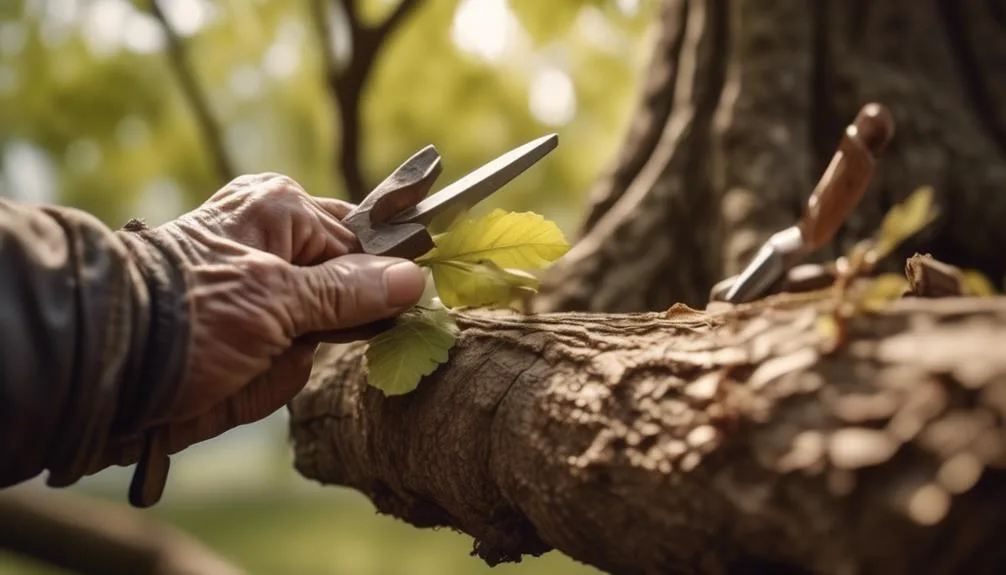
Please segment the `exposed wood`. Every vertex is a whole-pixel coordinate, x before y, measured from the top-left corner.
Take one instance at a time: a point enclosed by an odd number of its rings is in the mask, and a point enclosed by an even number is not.
[[[450,360],[409,395],[388,398],[366,385],[360,345],[323,347],[309,385],[289,406],[297,470],[324,484],[349,486],[368,494],[378,509],[421,527],[448,526],[474,536],[476,553],[491,564],[555,549],[612,573],[997,573],[1006,568],[1002,539],[1006,523],[1006,298],[905,299],[880,312],[858,315],[845,324],[845,342],[835,349],[834,331],[817,322],[834,300],[816,292],[797,296],[776,296],[752,305],[699,312],[678,305],[668,313],[626,314],[569,313],[520,316],[506,312],[456,313],[462,332]]]

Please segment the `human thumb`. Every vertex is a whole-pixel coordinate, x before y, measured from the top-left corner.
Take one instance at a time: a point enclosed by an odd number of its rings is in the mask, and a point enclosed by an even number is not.
[[[309,333],[346,329],[397,315],[413,306],[421,296],[425,285],[425,275],[417,265],[408,260],[360,254],[350,254],[335,258],[317,266],[298,268],[299,295],[298,310],[293,310],[295,337]]]

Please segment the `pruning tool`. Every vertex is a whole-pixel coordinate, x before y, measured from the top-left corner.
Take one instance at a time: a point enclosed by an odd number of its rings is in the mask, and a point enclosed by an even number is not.
[[[886,149],[894,134],[894,120],[888,109],[880,103],[869,103],[862,107],[852,124],[848,125],[828,166],[812,193],[805,207],[802,218],[798,223],[771,236],[759,250],[745,269],[734,279],[726,280],[713,288],[711,299],[721,299],[734,304],[752,301],[768,294],[804,258],[830,241],[839,228],[859,203],[874,175],[876,163]]]
[[[433,145],[427,146],[405,161],[371,192],[341,222],[357,236],[362,251],[369,254],[414,259],[420,257],[434,247],[431,229],[443,229],[473,206],[487,198],[540,160],[558,146],[558,136],[550,133],[507,152],[427,197],[429,191],[442,170],[440,154]],[[160,499],[166,482],[170,461],[164,445],[165,434],[160,427],[145,433],[143,448],[129,490],[129,502],[136,507],[149,507]],[[353,338],[334,332],[330,334],[312,334],[312,341],[335,341]],[[350,330],[357,336],[379,330],[381,325],[379,321],[371,329],[366,326]]]
[[[557,134],[549,134],[522,145],[498,157],[428,197],[427,193],[442,170],[440,155],[433,145],[425,147],[403,163],[383,181],[353,210],[343,220],[342,224],[355,233],[365,253],[413,259],[421,256],[434,247],[430,228],[442,228],[476,204],[485,199],[540,160],[557,146],[558,138]]]

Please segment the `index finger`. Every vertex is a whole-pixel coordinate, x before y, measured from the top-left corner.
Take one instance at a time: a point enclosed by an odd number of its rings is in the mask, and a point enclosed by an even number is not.
[[[312,197],[318,205],[325,211],[341,221],[349,212],[356,208],[355,204],[335,198],[318,196]]]

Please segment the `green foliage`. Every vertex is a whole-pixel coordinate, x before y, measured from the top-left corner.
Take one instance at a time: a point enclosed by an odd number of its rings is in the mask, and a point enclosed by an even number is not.
[[[456,38],[478,33],[473,24],[459,17],[466,4],[498,6],[497,0],[428,0],[390,42],[373,74],[368,100],[364,104],[366,171],[372,181],[391,171],[401,160],[426,144],[435,144],[445,160],[442,181],[455,180],[505,149],[519,145],[547,131],[558,132],[561,143],[548,162],[536,167],[484,202],[485,211],[500,207],[547,214],[567,233],[579,222],[580,199],[615,153],[637,92],[637,79],[646,60],[648,44],[644,32],[651,21],[652,2],[641,2],[640,12],[631,18],[612,16],[611,0],[601,12],[583,12],[599,18],[576,18],[582,24],[554,30],[549,38],[532,42],[528,26],[543,30],[550,28],[552,10],[589,10],[594,3],[580,0],[560,0],[545,2],[509,2],[510,16],[496,20],[500,30],[509,29],[500,55],[481,53],[458,46]],[[544,77],[567,76],[575,92],[575,113],[568,122],[550,123],[533,113],[531,103],[536,90],[548,89]],[[598,35],[582,22],[601,20],[606,32]]]
[[[439,265],[449,261],[477,262],[488,260],[502,267],[525,269],[538,269],[548,265],[566,253],[569,248],[561,230],[552,222],[533,212],[516,213],[497,209],[480,218],[466,218],[457,220],[448,231],[435,237],[436,247],[415,261],[420,264],[428,266],[436,273]]]
[[[570,247],[558,227],[538,214],[506,212],[498,209],[480,218],[460,217],[444,232],[434,237],[435,247],[415,262],[430,269],[439,299],[448,307],[508,307],[537,292],[538,278],[522,270],[543,268],[566,253]],[[423,377],[432,373],[439,364],[446,362],[456,334],[456,327],[447,310],[418,307],[400,317],[393,328],[369,341],[366,354],[368,369],[368,383],[390,395],[406,393],[414,389]]]
[[[933,202],[934,190],[930,187],[922,187],[913,192],[903,203],[893,206],[885,216],[873,247],[873,260],[878,261],[891,253],[903,242],[920,231],[937,217],[938,212]]]
[[[513,0],[512,4],[520,22],[535,43],[544,44],[568,33],[576,24],[578,17],[586,7],[597,7],[606,4],[605,0],[578,0],[574,1],[541,3],[537,0]]]
[[[497,209],[482,218],[464,218],[457,220],[448,231],[435,237],[436,247],[416,261],[431,269],[438,295],[447,307],[466,307],[507,305],[521,293],[538,289],[535,277],[513,271],[543,268],[566,253],[569,247],[560,229],[553,223],[534,213],[513,213]]]
[[[967,294],[976,297],[990,297],[997,294],[997,290],[991,281],[983,273],[973,270],[962,270],[962,283],[966,289]]]
[[[858,311],[881,309],[891,301],[902,297],[909,288],[909,283],[905,275],[890,273],[880,275],[869,280],[864,290],[851,298],[846,298],[845,290],[852,280],[873,270],[877,263],[888,256],[909,237],[918,233],[937,217],[938,211],[932,200],[934,192],[931,187],[926,186],[917,189],[903,202],[894,206],[888,211],[874,236],[857,242],[844,259],[835,289],[836,302],[844,302],[835,314],[826,314],[818,319],[818,329],[832,339],[838,341],[841,330],[838,316],[847,316]]]
[[[536,277],[521,270],[503,268],[489,260],[470,262],[459,260],[447,260],[436,265],[435,280],[440,299],[449,307],[508,307],[522,302],[524,298],[538,292],[539,281]]]
[[[422,377],[433,373],[438,365],[447,361],[449,349],[453,346],[457,329],[447,310],[417,306],[397,318],[394,327],[369,340],[366,354],[366,362],[368,370],[368,382],[388,395],[399,395],[413,390],[418,384]]]
[[[551,161],[512,183],[485,204],[488,210],[501,205],[548,214],[567,232],[579,221],[579,200],[615,151],[632,104],[648,45],[643,33],[651,21],[654,3],[638,2],[639,12],[627,16],[610,0],[557,0],[553,2],[458,0],[424,0],[389,40],[377,62],[363,99],[363,169],[370,182],[376,182],[414,151],[432,142],[444,154],[444,180],[457,178],[481,164],[485,158],[548,131],[558,131],[562,143]],[[78,3],[73,11],[60,14],[39,8],[47,3],[11,0],[0,11],[0,171],[10,176],[28,169],[16,158],[3,155],[8,146],[28,144],[46,157],[51,168],[56,202],[84,208],[114,226],[135,215],[156,222],[195,207],[222,184],[164,46],[156,21],[146,13],[148,0],[125,2],[129,19],[96,24],[114,1]],[[239,172],[277,171],[288,174],[316,195],[343,195],[333,166],[339,129],[308,2],[223,0],[213,3],[187,0],[176,4],[204,6],[194,12],[206,17],[198,26],[179,27],[190,67],[223,131],[226,150]],[[505,16],[508,32],[492,58],[458,39],[481,33],[459,15],[491,5]],[[532,93],[542,90],[542,77],[566,77],[573,90],[574,114],[555,125],[534,112]],[[382,19],[396,2],[369,0],[359,2],[366,22]],[[13,178],[0,192],[23,196],[22,178]]]
[[[363,495],[349,490],[307,484],[294,474],[286,456],[277,462],[299,488],[295,492],[272,485],[238,491],[232,495],[205,497],[191,503],[169,495],[157,506],[144,511],[182,530],[253,575],[601,575],[600,571],[573,560],[558,551],[551,551],[540,557],[526,557],[519,563],[506,563],[491,567],[471,555],[472,537],[449,529],[419,529],[390,515],[375,512],[373,504]],[[64,570],[44,567],[0,550],[0,575],[72,575]],[[105,497],[120,503],[123,496],[119,490]]]

